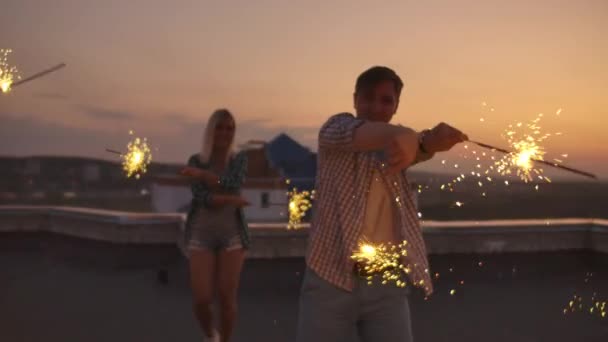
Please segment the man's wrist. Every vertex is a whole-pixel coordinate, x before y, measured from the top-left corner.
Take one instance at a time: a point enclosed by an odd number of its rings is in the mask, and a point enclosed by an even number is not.
[[[419,150],[423,153],[429,154],[433,153],[433,152],[429,150],[428,145],[425,144],[428,139],[429,133],[430,135],[430,129],[426,129],[418,133],[418,146]]]

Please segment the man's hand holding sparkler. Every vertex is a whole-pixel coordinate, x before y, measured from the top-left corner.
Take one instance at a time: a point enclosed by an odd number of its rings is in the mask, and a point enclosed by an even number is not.
[[[403,132],[396,134],[386,149],[388,164],[388,174],[395,173],[414,164],[419,152],[430,155],[422,160],[429,159],[434,153],[447,151],[457,144],[468,140],[468,137],[460,131],[444,123],[440,123],[431,130],[427,130],[417,134],[412,130],[402,126],[398,126]]]
[[[420,147],[423,152],[433,154],[439,152],[447,151],[457,144],[468,140],[468,136],[457,129],[443,122],[437,125],[432,129],[427,131],[423,131],[420,141]]]

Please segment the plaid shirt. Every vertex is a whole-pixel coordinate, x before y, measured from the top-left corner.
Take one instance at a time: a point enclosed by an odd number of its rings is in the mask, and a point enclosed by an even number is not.
[[[396,223],[402,239],[407,241],[407,256],[405,260],[411,270],[408,276],[410,282],[423,288],[428,296],[433,290],[428,268],[427,254],[412,193],[404,170],[392,176],[387,175],[379,160],[374,158],[372,152],[356,152],[352,146],[355,129],[365,122],[349,113],[342,113],[333,116],[322,126],[319,133],[318,165],[316,181],[315,210],[311,226],[306,262],[313,271],[332,284],[352,292],[354,280],[354,260],[350,257],[357,248],[365,212],[367,196],[372,179],[373,170],[378,169],[397,205],[399,219]],[[432,156],[419,154],[416,159],[416,163]]]

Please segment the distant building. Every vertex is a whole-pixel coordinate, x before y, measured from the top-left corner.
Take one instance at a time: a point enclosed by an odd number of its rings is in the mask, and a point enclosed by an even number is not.
[[[89,163],[84,166],[84,177],[83,177],[85,182],[98,182],[100,179],[100,166],[94,163]]]
[[[178,165],[151,163],[145,176],[138,180],[126,178],[121,165],[118,161],[113,161],[84,157],[48,156],[16,157],[0,156],[0,189],[16,193],[48,192],[62,194],[66,191],[79,193],[86,192],[97,194],[103,193],[108,194],[139,194],[142,189],[149,187],[150,178],[157,174],[169,174],[174,173],[179,169]]]
[[[252,141],[241,147],[247,154],[248,158],[248,167],[246,179],[243,185],[241,194],[252,204],[245,208],[245,215],[249,221],[280,221],[284,220],[287,214],[287,194],[288,188],[280,170],[273,165],[269,156],[269,143]]]
[[[126,178],[119,160],[106,160],[84,157],[46,156],[18,157],[0,156],[0,200],[9,202],[20,197],[37,199],[61,197],[68,198],[87,198],[105,201],[109,198],[135,198],[148,197],[154,210],[160,212],[184,212],[188,210],[191,199],[190,187],[172,185],[171,180],[175,178],[183,164],[151,163],[146,174],[140,179]],[[238,148],[248,154],[248,167],[246,180],[242,188],[242,195],[250,201],[251,205],[245,209],[246,216],[252,221],[285,221],[288,214],[288,203],[287,192],[295,188],[301,191],[314,189],[317,164],[317,155],[283,132],[269,141],[250,141]],[[435,187],[433,174],[421,172],[410,172],[410,183],[415,193],[414,198],[417,202],[418,188]],[[441,193],[437,191],[428,191],[423,196],[424,205],[432,205],[441,201]],[[309,211],[304,220],[308,220],[313,211]]]
[[[272,140],[266,145],[266,154],[271,166],[277,170],[283,178],[290,180],[290,188],[296,187],[299,190],[313,190],[314,186],[317,164],[316,153],[312,152],[307,148],[296,141],[286,134],[280,134]]]
[[[314,153],[285,134],[280,134],[269,142],[259,141],[250,141],[239,148],[248,155],[248,167],[247,174],[241,194],[252,204],[245,208],[245,214],[248,219],[254,221],[285,221],[288,215],[288,202],[287,193],[291,188],[296,187],[300,190],[312,190],[314,186],[314,178],[316,166],[316,157]],[[160,212],[187,212],[192,197],[189,187],[172,185],[171,180],[176,176],[160,176],[155,178],[152,187],[152,197],[153,207]]]
[[[29,176],[36,176],[40,174],[41,170],[41,161],[37,159],[28,159],[25,164],[25,167],[23,171],[23,174]]]

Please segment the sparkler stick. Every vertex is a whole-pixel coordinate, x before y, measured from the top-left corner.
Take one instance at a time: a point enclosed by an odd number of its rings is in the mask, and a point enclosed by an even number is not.
[[[575,169],[571,167],[560,164],[548,162],[548,161],[536,159],[532,158],[531,161],[536,162],[564,170],[581,175],[597,180],[597,176],[588,172]],[[514,153],[507,150],[483,143],[475,141],[469,140],[470,142],[475,144],[481,147],[500,152],[507,154]]]
[[[112,153],[120,155],[122,155],[122,153],[118,151],[106,148],[106,151]]]
[[[55,66],[37,73],[33,75],[12,84],[12,87],[14,87],[41,77],[58,70],[66,66],[66,63],[62,63]]]

